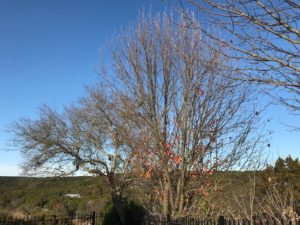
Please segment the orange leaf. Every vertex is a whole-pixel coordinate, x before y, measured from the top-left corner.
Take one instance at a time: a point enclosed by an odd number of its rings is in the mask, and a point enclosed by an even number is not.
[[[179,164],[181,162],[181,158],[178,154],[178,156],[176,156],[174,160],[176,164]]]

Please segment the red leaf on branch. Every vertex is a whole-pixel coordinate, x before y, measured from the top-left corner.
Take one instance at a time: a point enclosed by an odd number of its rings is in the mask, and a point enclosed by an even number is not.
[[[180,155],[176,156],[174,160],[176,164],[179,164],[182,160],[180,156],[178,156]]]

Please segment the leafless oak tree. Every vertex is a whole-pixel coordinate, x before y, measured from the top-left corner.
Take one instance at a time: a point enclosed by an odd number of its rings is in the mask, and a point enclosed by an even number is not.
[[[236,62],[236,66],[230,69],[236,69],[235,78],[266,85],[265,87],[270,87],[268,94],[273,89],[279,90],[272,94],[278,101],[298,116],[300,109],[300,6],[299,1],[291,0],[237,0],[233,1],[229,0],[220,1],[216,0],[185,0],[180,2],[196,8],[200,15],[200,21],[203,22],[199,27],[206,36],[218,41],[226,48],[231,51],[226,52],[228,58]]]
[[[91,102],[89,98],[84,98],[77,106],[67,107],[61,114],[46,106],[41,107],[40,112],[40,117],[36,120],[22,119],[12,125],[11,129],[15,136],[14,142],[21,150],[24,156],[23,169],[25,174],[60,176],[71,175],[80,170],[93,175],[102,176],[106,176],[111,192],[112,201],[118,212],[122,221],[124,222],[124,213],[122,205],[123,191],[130,180],[129,158],[132,153],[132,146],[120,141],[123,133],[125,132],[125,125],[121,129],[118,125],[122,119],[118,114],[116,110],[108,110],[113,104],[107,101],[102,101],[101,109],[97,108],[97,105]]]

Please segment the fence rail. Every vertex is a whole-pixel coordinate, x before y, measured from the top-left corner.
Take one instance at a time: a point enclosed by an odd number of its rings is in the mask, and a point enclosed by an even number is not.
[[[127,216],[126,225],[300,225],[300,220],[296,221],[282,221],[274,219],[270,219],[256,218],[252,222],[246,219],[240,220],[228,220],[223,217],[222,216],[216,219],[212,219],[206,220],[199,218],[188,218],[172,219],[166,220],[161,217],[157,216],[147,215],[144,217],[138,217],[131,215]],[[0,225],[98,225],[102,224],[103,215],[94,212],[86,214],[78,214],[70,216],[63,216],[53,215],[36,217],[20,218],[11,218],[13,217],[0,218]]]
[[[0,225],[97,225],[100,223],[100,219],[101,215],[94,212],[87,214],[78,214],[69,216],[61,215],[51,215],[34,217],[20,218],[6,217],[0,218]]]

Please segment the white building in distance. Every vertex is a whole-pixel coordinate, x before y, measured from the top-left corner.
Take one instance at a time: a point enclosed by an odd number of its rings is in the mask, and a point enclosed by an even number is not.
[[[67,194],[64,196],[68,197],[73,198],[81,198],[81,195],[79,194]]]

